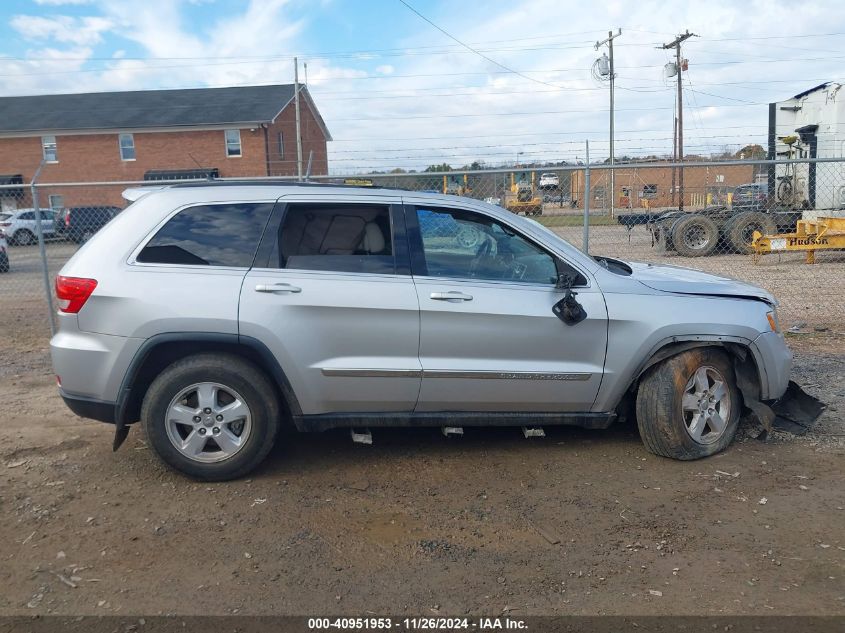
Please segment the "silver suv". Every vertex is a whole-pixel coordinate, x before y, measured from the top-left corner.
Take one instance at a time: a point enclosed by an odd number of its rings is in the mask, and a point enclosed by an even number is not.
[[[244,475],[265,459],[283,422],[303,431],[394,426],[461,427],[503,425],[531,428],[567,424],[599,429],[635,414],[643,441],[651,452],[681,460],[716,454],[732,441],[743,406],[759,412],[786,391],[792,358],[779,329],[773,296],[755,286],[686,269],[587,256],[536,222],[469,198],[383,189],[283,183],[218,182],[126,191],[131,205],[91,239],[65,265],[56,281],[60,327],[50,344],[61,395],[75,414],[116,424],[115,449],[125,438],[130,424],[141,420],[153,451],[169,466],[200,480],[224,480]]]

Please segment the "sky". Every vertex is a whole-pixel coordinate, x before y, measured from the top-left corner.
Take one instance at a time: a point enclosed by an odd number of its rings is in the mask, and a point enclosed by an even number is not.
[[[589,140],[592,161],[608,157],[609,90],[607,82],[594,78],[590,68],[606,48],[595,51],[595,43],[621,28],[622,34],[614,40],[616,75],[616,157],[671,154],[676,81],[663,75],[675,52],[658,48],[688,30],[697,35],[683,43],[683,57],[689,60],[683,83],[686,154],[736,151],[750,143],[766,144],[767,105],[824,82],[845,80],[845,3],[836,1],[763,1],[595,0],[589,3],[552,0],[457,2],[446,0],[405,0],[367,0],[0,0],[0,96],[32,94],[292,83],[294,55],[300,59],[300,76],[310,91],[335,140],[328,144],[331,173],[354,173],[395,168],[418,169],[445,161],[455,168],[479,160],[491,165],[585,160],[585,140]]]

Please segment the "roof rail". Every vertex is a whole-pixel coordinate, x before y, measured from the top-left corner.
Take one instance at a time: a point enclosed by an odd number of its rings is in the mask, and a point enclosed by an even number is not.
[[[337,187],[358,189],[362,188],[367,189],[378,189],[383,188],[378,185],[370,184],[356,184],[341,182],[319,181],[307,181],[264,179],[257,180],[255,179],[228,179],[224,180],[218,179],[209,179],[209,180],[180,183],[174,183],[165,185],[172,188],[206,187],[211,186],[217,187],[230,186],[258,186],[325,187]]]

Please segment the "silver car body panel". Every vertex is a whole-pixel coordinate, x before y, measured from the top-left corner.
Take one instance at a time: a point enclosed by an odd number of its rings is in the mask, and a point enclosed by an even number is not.
[[[115,336],[81,331],[78,326],[76,315],[60,314],[58,316],[58,332],[51,340],[50,345],[54,371],[60,381],[63,392],[68,395],[114,402],[117,398],[121,383],[133,359],[145,340],[141,338]]]
[[[334,412],[413,412],[420,389],[419,334],[419,305],[411,275],[254,268],[246,276],[240,298],[240,334],[258,339],[266,345],[285,370],[303,413],[307,415]],[[279,202],[292,203],[397,204],[401,200],[393,191],[323,193],[312,189],[306,193],[283,193]],[[256,292],[256,286],[286,284],[299,291],[279,293]]]
[[[792,359],[781,335],[771,332],[766,316],[774,299],[767,292],[750,285],[679,268],[632,264],[632,276],[613,273],[541,225],[489,204],[457,196],[332,187],[210,185],[139,190],[134,203],[83,245],[61,270],[62,275],[97,279],[96,289],[78,315],[60,315],[58,332],[51,342],[54,366],[66,393],[114,402],[130,363],[145,339],[177,331],[249,336],[264,344],[280,363],[305,414],[370,412],[425,413],[441,411],[557,412],[612,412],[649,357],[667,344],[691,340],[738,343],[749,349],[760,371],[762,398],[777,398],[785,391]],[[518,283],[392,275],[174,265],[140,264],[133,257],[167,219],[186,205],[241,202],[269,202],[283,200],[420,204],[474,210],[510,226],[580,271],[589,282],[576,290],[589,318],[569,327],[553,315],[550,307],[564,295],[555,287]],[[471,294],[472,302],[430,301],[430,294],[452,289]],[[288,282],[301,292],[279,294],[255,292],[255,285]]]

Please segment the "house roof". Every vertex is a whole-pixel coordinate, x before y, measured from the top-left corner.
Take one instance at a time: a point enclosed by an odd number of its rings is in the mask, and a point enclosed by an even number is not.
[[[4,97],[0,98],[0,133],[159,128],[271,123],[294,98],[294,84],[237,87],[88,93]],[[305,87],[300,92],[323,130],[328,141],[332,139]]]

